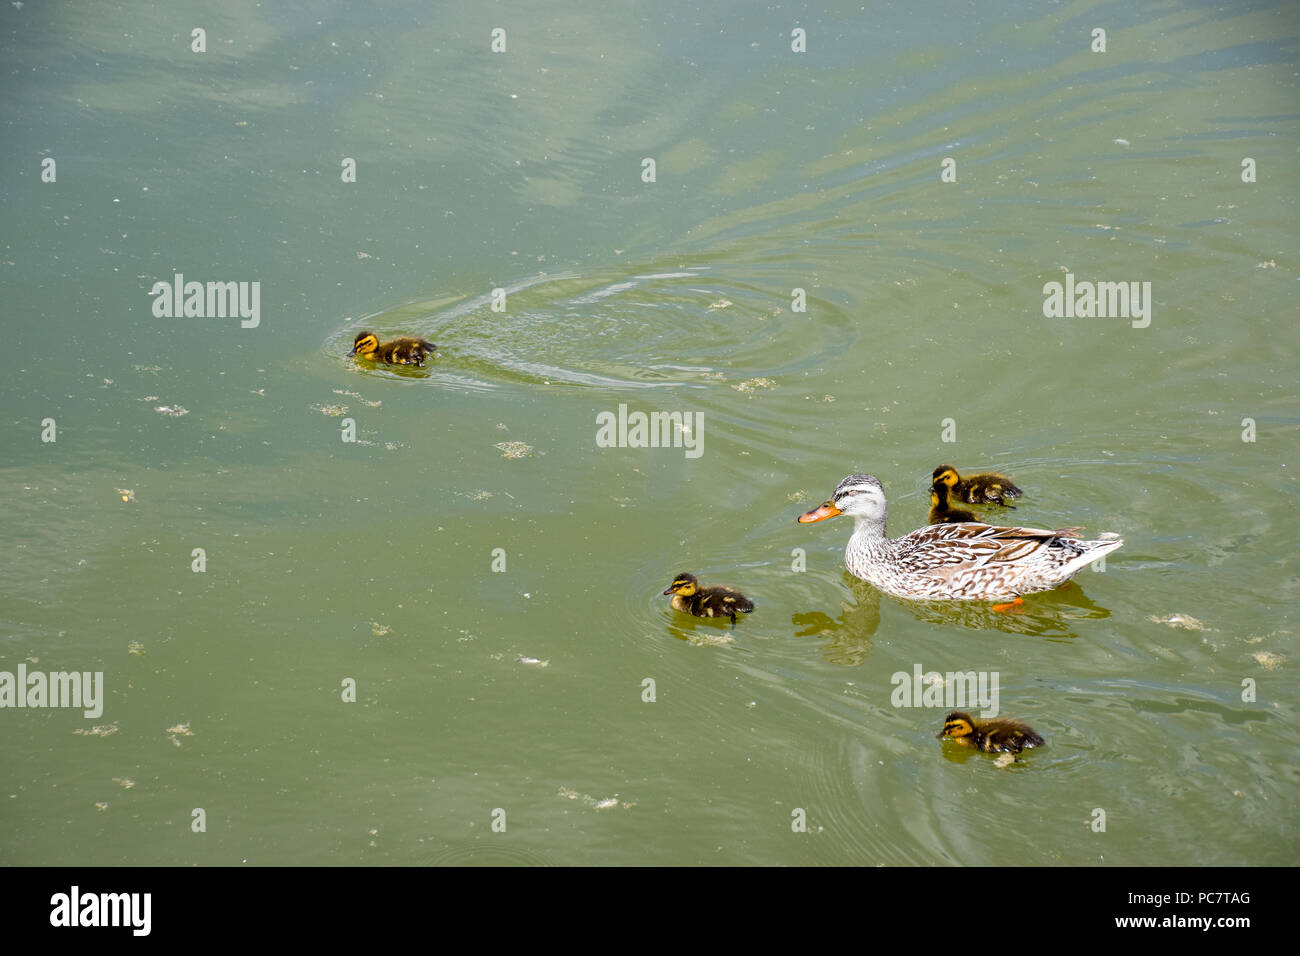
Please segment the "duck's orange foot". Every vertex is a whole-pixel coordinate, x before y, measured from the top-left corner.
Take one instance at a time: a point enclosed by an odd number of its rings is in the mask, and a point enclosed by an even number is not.
[[[1024,603],[1021,597],[1017,596],[1013,601],[999,604],[994,604],[992,608],[995,612],[1004,613],[1023,604]]]
[[[1057,590],[1061,591],[1070,590],[1073,586],[1073,581],[1066,581],[1057,587]]]

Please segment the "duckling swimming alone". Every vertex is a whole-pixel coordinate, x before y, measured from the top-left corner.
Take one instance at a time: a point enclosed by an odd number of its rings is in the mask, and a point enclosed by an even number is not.
[[[990,503],[1006,506],[1006,499],[1013,499],[1021,496],[1023,492],[1007,477],[995,472],[976,474],[963,479],[953,466],[945,464],[937,467],[932,474],[933,485],[944,484],[951,490],[952,497],[957,501],[975,504]]]
[[[994,719],[977,724],[968,713],[955,711],[947,715],[943,728],[936,737],[940,739],[949,738],[962,745],[990,753],[1013,753],[1045,744],[1044,739],[1024,722],[1008,719]]]
[[[347,356],[357,356],[372,361],[378,361],[390,364],[423,366],[426,356],[438,347],[434,344],[418,337],[398,337],[382,343],[373,332],[363,331],[358,333],[354,341],[354,346]]]
[[[980,518],[970,511],[952,508],[949,503],[950,487],[942,482],[937,481],[932,484],[930,497],[931,505],[928,521],[930,525],[949,523],[961,523],[968,522],[983,523]]]
[[[680,573],[674,578],[672,583],[662,594],[674,594],[671,604],[674,609],[702,617],[728,617],[733,628],[736,623],[736,612],[749,613],[755,608],[753,602],[737,590],[726,586],[700,587],[698,579],[691,573]]]

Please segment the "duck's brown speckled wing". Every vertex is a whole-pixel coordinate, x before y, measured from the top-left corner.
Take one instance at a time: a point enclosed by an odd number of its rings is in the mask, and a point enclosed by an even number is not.
[[[928,573],[946,568],[975,567],[999,563],[1024,563],[1045,548],[1062,549],[1061,564],[1083,551],[1074,543],[1076,528],[1053,530],[1013,527],[996,527],[985,523],[963,523],[932,525],[914,531],[896,541],[894,559],[900,572]]]
[[[887,567],[875,573],[871,579],[893,593],[924,598],[972,598],[999,599],[1052,586],[1063,568],[1088,550],[1085,543],[1072,536],[1077,529],[1054,530],[1014,527],[998,527],[980,523],[930,525],[895,540]]]

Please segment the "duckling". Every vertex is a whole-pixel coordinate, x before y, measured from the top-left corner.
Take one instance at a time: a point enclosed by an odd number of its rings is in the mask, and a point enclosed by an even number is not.
[[[968,713],[955,711],[947,715],[943,728],[936,737],[940,739],[947,737],[962,745],[990,753],[1018,753],[1025,749],[1043,745],[1044,739],[1025,723],[1009,719],[995,719],[980,723],[975,722]]]
[[[671,604],[674,609],[702,617],[728,617],[734,629],[736,622],[736,612],[749,613],[755,608],[753,602],[737,590],[726,586],[701,587],[696,577],[688,572],[675,575],[672,583],[662,594],[674,594]]]
[[[970,522],[983,523],[980,518],[972,512],[960,509],[952,508],[949,503],[950,487],[942,482],[936,481],[931,487],[930,499],[931,505],[928,521],[931,525],[946,523],[961,523]]]
[[[373,332],[363,331],[358,333],[354,341],[354,347],[347,356],[359,356],[364,359],[398,365],[410,365],[423,366],[425,357],[438,346],[419,337],[398,337],[382,343]]]
[[[1004,499],[1013,499],[1021,496],[1022,492],[1008,477],[995,472],[991,472],[973,475],[963,479],[953,466],[944,464],[936,467],[931,478],[936,485],[941,482],[950,488],[955,500],[974,504],[991,503],[1010,506]]]

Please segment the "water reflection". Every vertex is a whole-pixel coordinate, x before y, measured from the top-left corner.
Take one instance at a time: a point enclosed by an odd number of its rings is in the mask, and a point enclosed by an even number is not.
[[[1007,611],[994,611],[991,602],[915,601],[891,597],[898,605],[909,610],[916,619],[930,624],[1040,636],[1046,639],[1069,642],[1078,636],[1072,628],[1075,621],[1108,618],[1111,612],[1089,599],[1078,584],[1069,582],[1054,591],[1026,596],[1022,605]],[[793,615],[791,621],[797,637],[820,636],[829,640],[824,652],[827,661],[852,665],[862,664],[870,650],[870,640],[879,629],[881,591],[845,572],[843,576],[857,603],[843,606],[840,614],[834,617],[822,611],[803,612]]]
[[[740,625],[733,629],[728,621],[701,619],[674,612],[674,616],[682,619],[671,622],[667,629],[671,637],[699,646],[722,646],[736,643],[742,629]]]
[[[961,765],[974,758],[986,760],[994,767],[1004,770],[1017,769],[1028,769],[1029,763],[1026,755],[1000,754],[988,754],[978,750],[950,742],[940,743],[943,758],[949,762]]]

